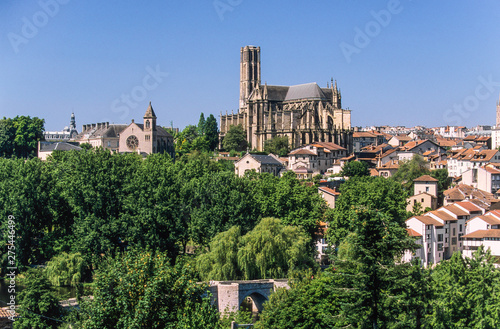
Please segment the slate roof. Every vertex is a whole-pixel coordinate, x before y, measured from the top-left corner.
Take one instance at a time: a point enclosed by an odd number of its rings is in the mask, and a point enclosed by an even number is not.
[[[40,152],[50,152],[58,150],[59,151],[77,150],[81,150],[82,148],[81,147],[74,144],[69,143],[65,142],[40,142]]]
[[[125,124],[111,124],[107,127],[102,125],[100,129],[96,127],[83,131],[74,138],[76,139],[74,140],[99,138],[103,137],[110,138],[118,138],[118,136],[124,129],[129,126]]]
[[[286,95],[284,100],[286,101],[304,99],[317,99],[326,100],[326,97],[319,86],[315,83],[309,83],[305,84],[295,85],[289,87]]]
[[[272,165],[283,166],[283,164],[279,161],[273,157],[269,155],[264,155],[248,154],[257,161],[262,164],[268,165]]]
[[[288,91],[289,87],[287,86],[274,86],[268,85],[267,88],[268,100],[273,101],[284,101]]]

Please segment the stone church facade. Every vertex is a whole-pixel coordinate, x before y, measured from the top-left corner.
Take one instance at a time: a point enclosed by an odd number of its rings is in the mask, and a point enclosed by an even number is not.
[[[157,126],[156,122],[157,118],[150,102],[143,118],[144,122],[140,124],[133,121],[119,134],[119,152],[135,152],[148,154],[165,152],[170,154],[173,159],[175,155],[173,138],[163,127]]]
[[[316,83],[312,83],[290,86],[261,85],[260,47],[248,46],[241,48],[240,75],[240,97],[238,113],[221,114],[220,121],[220,140],[222,140],[231,125],[242,125],[247,135],[247,140],[252,147],[260,151],[264,150],[264,142],[276,136],[287,136],[291,149],[315,142],[333,142],[352,152],[352,141],[351,114],[350,110],[342,109],[340,92],[333,80],[327,88],[321,88]]]

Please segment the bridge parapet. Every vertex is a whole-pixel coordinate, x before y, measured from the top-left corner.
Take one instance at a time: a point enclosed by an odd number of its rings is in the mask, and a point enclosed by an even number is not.
[[[212,301],[217,307],[219,312],[223,313],[230,312],[234,312],[238,311],[241,304],[247,297],[251,297],[255,307],[258,312],[262,311],[263,304],[277,288],[284,288],[289,289],[288,280],[286,279],[266,279],[262,280],[246,280],[224,281],[211,281],[210,284],[209,290],[212,294]]]

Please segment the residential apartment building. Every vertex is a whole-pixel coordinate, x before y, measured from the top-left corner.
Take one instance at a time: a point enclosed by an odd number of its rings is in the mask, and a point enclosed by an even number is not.
[[[466,232],[466,223],[472,218],[483,215],[485,210],[468,201],[465,201],[442,207],[436,210],[428,212],[422,216],[413,216],[406,221],[407,227],[417,232],[422,235],[420,256],[412,255],[412,257],[420,257],[421,261],[424,266],[432,266],[444,259],[449,259],[454,252],[463,250],[463,242],[461,238]]]
[[[297,175],[298,178],[309,178],[318,174],[323,174],[334,165],[335,161],[339,160],[347,155],[347,150],[344,148],[334,143],[324,142],[319,142],[307,145],[289,152],[289,160],[288,169],[294,171]]]
[[[246,172],[253,170],[259,173],[267,172],[275,176],[279,176],[281,172],[286,170],[286,166],[281,162],[277,156],[273,155],[259,155],[247,153],[247,154],[237,161],[235,163],[235,174],[240,177],[244,176]]]
[[[485,166],[476,168],[472,168],[462,173],[462,183],[473,186],[475,188],[489,192],[493,194],[497,192],[500,188],[500,170],[494,166],[490,165]]]
[[[489,163],[500,163],[500,152],[497,150],[478,150],[473,148],[471,149],[462,149],[458,151],[452,156],[448,160],[448,169],[449,177],[457,177],[462,175],[466,171],[473,168],[478,168],[483,166]]]

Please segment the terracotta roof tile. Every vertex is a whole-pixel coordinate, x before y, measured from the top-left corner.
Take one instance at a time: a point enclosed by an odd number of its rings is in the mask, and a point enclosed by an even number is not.
[[[318,189],[326,193],[337,196],[341,194],[335,190],[332,189],[327,187],[319,187]]]
[[[447,213],[443,211],[436,210],[428,213],[425,215],[432,214],[437,217],[444,221],[457,221],[457,218],[454,217]]]
[[[466,201],[460,201],[462,202],[457,202],[453,204],[458,205],[464,208],[470,212],[482,212],[482,209],[478,207],[474,204],[470,202]]]
[[[469,215],[469,213],[461,209],[456,206],[452,205],[447,205],[449,206],[441,207],[443,208],[447,210],[448,210],[454,214],[458,216],[465,216]]]
[[[422,235],[416,231],[410,228],[405,229],[407,230],[409,236],[414,237],[422,237]]]
[[[438,182],[438,180],[434,178],[429,175],[424,175],[422,176],[421,176],[413,180],[415,182],[423,181],[424,182],[428,182],[426,181],[433,182]]]
[[[414,216],[410,218],[407,221],[413,218],[414,218],[426,225],[433,225],[439,227],[444,226],[444,224],[443,224],[437,220],[429,216]]]
[[[463,240],[465,238],[488,238],[492,237],[496,238],[500,238],[500,229],[491,229],[489,230],[478,230],[463,236],[462,235]]]

